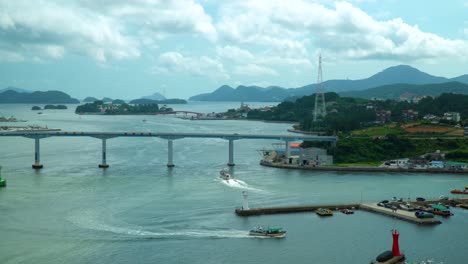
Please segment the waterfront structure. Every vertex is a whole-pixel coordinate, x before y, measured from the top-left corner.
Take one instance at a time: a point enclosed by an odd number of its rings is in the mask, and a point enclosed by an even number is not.
[[[23,137],[30,138],[35,140],[35,155],[34,164],[31,166],[35,169],[39,169],[44,166],[40,163],[40,139],[51,137],[91,137],[103,140],[102,141],[102,163],[98,165],[101,168],[108,168],[107,159],[107,145],[106,140],[119,137],[156,137],[168,140],[168,167],[174,167],[173,158],[173,141],[178,139],[187,138],[219,138],[228,140],[229,144],[228,161],[228,166],[234,166],[234,141],[244,139],[264,139],[285,141],[286,147],[286,157],[290,157],[289,143],[293,141],[312,141],[335,142],[339,139],[333,136],[316,136],[310,135],[306,136],[292,135],[272,135],[250,134],[241,134],[235,133],[231,134],[223,133],[177,133],[155,132],[39,132],[20,131],[16,132],[0,132],[0,137]]]
[[[322,166],[333,165],[333,155],[327,155],[326,149],[311,147],[313,148],[300,148],[299,146],[293,143],[288,146],[283,145],[285,144],[273,144],[274,147],[277,147],[273,150],[262,150],[262,154],[263,156],[262,160],[273,163],[278,163],[301,166]]]

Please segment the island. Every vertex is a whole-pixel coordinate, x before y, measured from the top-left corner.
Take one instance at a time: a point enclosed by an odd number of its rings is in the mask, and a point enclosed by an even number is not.
[[[79,102],[78,100],[71,97],[67,94],[63,92],[59,91],[37,91],[29,93],[25,93],[19,92],[12,90],[8,90],[0,94],[0,103],[13,104],[29,103],[48,104],[78,104]]]
[[[140,99],[135,99],[130,101],[129,103],[132,104],[187,104],[187,101],[182,99],[171,99],[157,100],[142,98]]]
[[[159,113],[164,112],[170,112],[174,110],[169,107],[165,106],[159,107],[159,105],[154,103],[146,104],[121,104],[105,103],[102,101],[96,101],[92,103],[87,103],[83,105],[78,106],[75,111],[76,114],[90,114],[113,115],[147,115]]]

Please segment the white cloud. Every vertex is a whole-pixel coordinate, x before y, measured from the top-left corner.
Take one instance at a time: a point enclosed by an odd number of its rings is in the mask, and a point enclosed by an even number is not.
[[[222,63],[217,60],[204,56],[199,57],[195,57],[185,56],[177,52],[165,52],[160,55],[158,61],[158,65],[155,69],[155,73],[168,73],[166,74],[176,73],[189,74],[199,76],[206,76],[212,78],[218,79],[222,79],[226,80],[230,78],[226,72]]]
[[[217,35],[210,16],[206,14],[202,6],[193,0],[174,0],[156,1],[136,0],[132,2],[103,0],[104,1],[81,0],[65,1],[53,0],[49,1],[5,0],[0,0],[0,50],[4,52],[14,52],[31,59],[35,57],[56,59],[62,57],[67,53],[71,53],[89,56],[101,62],[111,59],[120,59],[135,58],[140,56],[141,46],[149,43],[154,47],[156,41],[173,34],[197,34],[203,36],[212,41],[216,41]]]
[[[458,57],[462,55],[468,55],[468,41],[446,39],[437,35],[421,31],[418,27],[409,25],[399,18],[383,21],[376,20],[360,9],[347,2],[336,2],[333,8],[328,8],[322,4],[309,2],[302,0],[291,0],[287,2],[280,0],[244,0],[246,1],[231,2],[221,7],[220,20],[216,25],[220,36],[229,43],[240,44],[261,45],[274,50],[278,54],[285,54],[301,57],[308,56],[305,44],[309,39],[315,46],[331,56],[352,59],[375,59],[407,61],[445,57]]]
[[[234,69],[234,73],[239,75],[246,76],[264,76],[266,75],[275,76],[279,74],[274,70],[270,68],[253,64],[246,64],[248,65],[236,66]]]

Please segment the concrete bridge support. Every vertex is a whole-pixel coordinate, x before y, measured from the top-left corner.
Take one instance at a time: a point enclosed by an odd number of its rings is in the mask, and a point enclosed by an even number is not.
[[[104,138],[100,139],[102,140],[102,163],[97,166],[100,168],[108,168],[109,166],[106,162],[106,140],[108,140]]]
[[[234,141],[233,139],[229,139],[229,157],[228,164],[226,165],[231,166],[235,166],[234,159]]]
[[[290,156],[290,143],[287,139],[285,142],[285,155],[288,160]]]
[[[42,166],[44,165],[40,164],[40,143],[39,138],[34,138],[35,140],[35,161],[33,165],[32,163],[32,168],[35,169],[40,169],[44,167]]]
[[[167,167],[171,168],[175,166],[173,162],[173,139],[168,139],[168,160]]]

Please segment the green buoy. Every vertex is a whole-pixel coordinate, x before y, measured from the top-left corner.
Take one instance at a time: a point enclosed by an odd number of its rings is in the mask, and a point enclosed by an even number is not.
[[[1,177],[1,168],[2,168],[0,165],[0,187],[6,187],[6,180]]]

